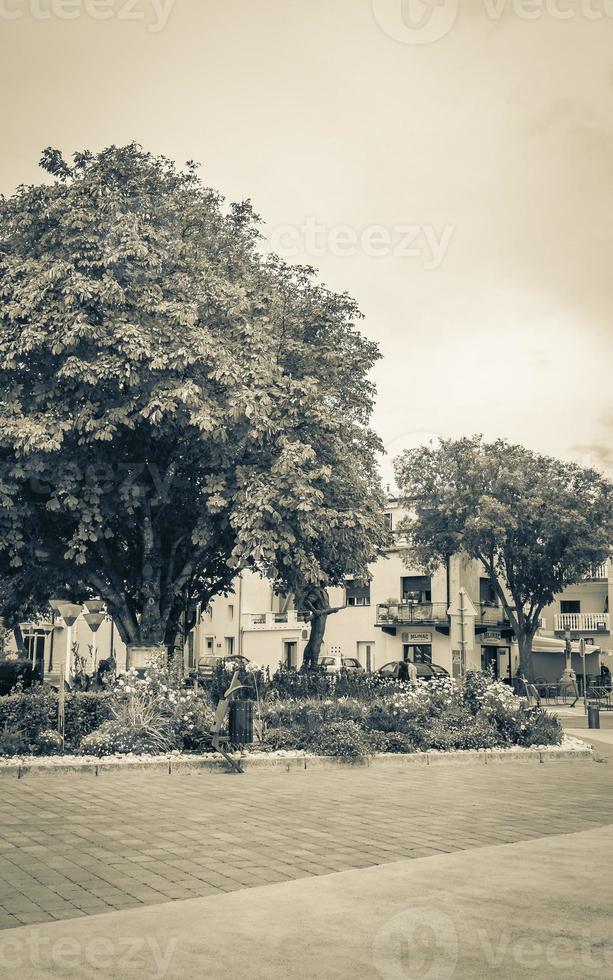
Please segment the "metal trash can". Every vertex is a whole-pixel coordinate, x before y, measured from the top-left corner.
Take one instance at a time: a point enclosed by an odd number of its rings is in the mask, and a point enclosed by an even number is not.
[[[253,702],[249,700],[233,700],[230,705],[229,718],[229,740],[234,745],[244,745],[253,743]]]
[[[588,729],[600,729],[600,709],[598,704],[588,704]]]

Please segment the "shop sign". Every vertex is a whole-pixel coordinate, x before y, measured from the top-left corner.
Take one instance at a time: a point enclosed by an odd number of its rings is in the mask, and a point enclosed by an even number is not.
[[[498,642],[502,639],[502,635],[500,630],[488,630],[482,634],[481,639],[483,641],[494,641]]]
[[[401,635],[401,641],[405,644],[432,644],[432,633],[430,632],[403,631]]]

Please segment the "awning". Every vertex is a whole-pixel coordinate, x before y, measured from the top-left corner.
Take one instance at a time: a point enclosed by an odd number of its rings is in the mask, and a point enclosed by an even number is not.
[[[566,641],[555,637],[539,636],[535,636],[533,641],[532,650],[535,653],[564,653],[566,648]],[[586,644],[586,654],[598,653],[601,647],[591,644]],[[579,641],[571,642],[571,648],[573,654],[580,654]]]

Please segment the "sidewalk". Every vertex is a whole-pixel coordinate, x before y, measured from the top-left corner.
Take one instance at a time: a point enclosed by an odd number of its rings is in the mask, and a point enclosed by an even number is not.
[[[190,980],[228,975],[244,980],[305,980],[311,978],[370,980],[479,980],[495,976],[504,980],[597,978],[612,974],[613,958],[609,911],[613,903],[613,881],[608,863],[601,858],[613,847],[613,828],[605,827],[590,831],[413,860],[229,893],[224,895],[10,930],[0,936],[0,972],[18,974],[21,980],[78,980],[100,974],[112,980],[128,976]]]

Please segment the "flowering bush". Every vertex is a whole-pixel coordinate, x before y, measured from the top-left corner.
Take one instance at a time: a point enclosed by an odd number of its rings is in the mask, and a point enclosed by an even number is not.
[[[135,669],[118,678],[113,692],[114,698],[111,704],[111,715],[121,731],[121,744],[149,746],[139,751],[162,752],[171,749],[186,749],[201,748],[204,742],[209,741],[213,717],[212,707],[205,695],[178,686],[176,677],[168,670],[156,667],[146,669],[142,675]],[[135,747],[117,749],[114,751],[136,751]]]
[[[100,757],[114,753],[112,734],[102,727],[86,736],[82,740],[80,746],[80,752],[85,755],[91,755]]]
[[[36,743],[36,750],[38,754],[45,755],[52,755],[61,752],[63,747],[63,741],[58,731],[54,730],[43,730],[38,735]]]
[[[508,686],[479,673],[472,673],[459,685],[448,677],[418,683],[415,688],[408,685],[379,685],[372,689],[370,702],[357,698],[292,699],[271,701],[264,706],[264,718],[269,730],[265,741],[270,742],[274,728],[296,732],[297,741],[314,752],[321,732],[353,732],[359,730],[373,751],[399,751],[473,749],[501,747],[560,744],[562,733],[558,720],[537,708],[528,708],[524,699],[515,696]]]
[[[354,721],[325,723],[311,738],[308,743],[308,750],[318,755],[333,756],[354,761],[359,761],[365,758],[372,750],[364,730]]]

